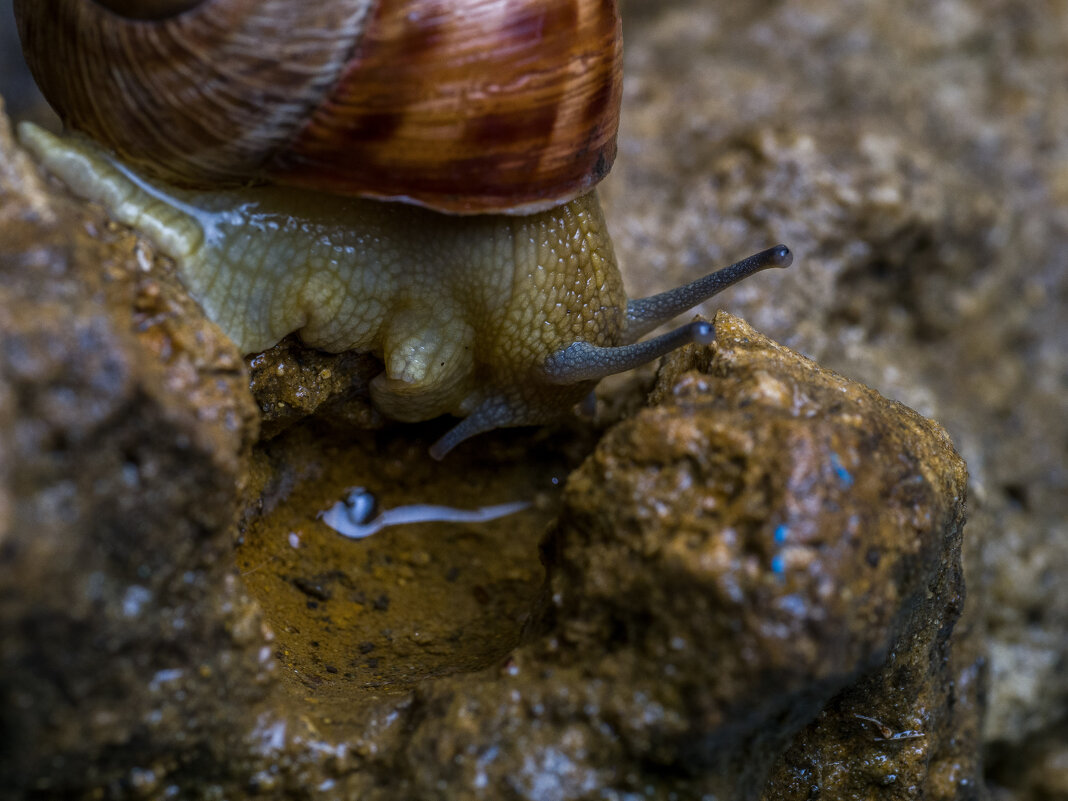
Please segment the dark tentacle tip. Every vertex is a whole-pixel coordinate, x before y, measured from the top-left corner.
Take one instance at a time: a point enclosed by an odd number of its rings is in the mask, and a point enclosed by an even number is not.
[[[711,344],[716,341],[715,330],[712,323],[703,321],[695,322],[690,325],[690,333],[691,341],[697,344],[706,345]]]
[[[780,244],[767,251],[769,266],[780,268],[787,268],[793,263],[793,255],[789,248],[782,244]]]
[[[447,440],[447,434],[433,443],[428,450],[429,455],[436,461],[440,461],[459,443],[454,443]]]

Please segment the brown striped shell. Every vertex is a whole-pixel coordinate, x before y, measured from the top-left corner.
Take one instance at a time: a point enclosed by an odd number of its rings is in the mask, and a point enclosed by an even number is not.
[[[583,194],[607,173],[613,160],[621,90],[621,36],[616,0],[202,0],[15,0],[16,16],[27,60],[44,94],[69,126],[87,133],[144,170],[181,184],[238,183],[266,180],[342,194],[403,200],[454,213],[528,212],[546,208]]]

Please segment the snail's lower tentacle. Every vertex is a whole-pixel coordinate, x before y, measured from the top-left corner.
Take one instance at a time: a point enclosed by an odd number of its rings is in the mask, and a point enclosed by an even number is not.
[[[645,334],[679,314],[688,310],[741,280],[759,271],[773,267],[786,268],[792,263],[792,254],[786,246],[780,244],[687,284],[651,297],[633,300],[627,304],[624,342],[632,343]]]
[[[503,397],[490,397],[485,400],[430,447],[429,452],[432,458],[440,460],[455,447],[471,437],[499,428],[521,424],[517,417],[514,407]]]
[[[698,321],[681,327],[653,339],[615,347],[599,347],[583,342],[577,342],[549,356],[542,368],[543,375],[551,383],[560,385],[599,380],[605,377],[632,369],[668,353],[684,345],[692,343],[709,344],[714,341],[714,328],[710,322]]]

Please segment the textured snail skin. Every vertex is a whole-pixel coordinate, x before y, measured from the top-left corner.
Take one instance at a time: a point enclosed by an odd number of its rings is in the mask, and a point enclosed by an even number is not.
[[[591,193],[548,211],[526,216],[493,215],[454,217],[407,205],[335,197],[297,190],[266,187],[210,192],[178,189],[143,180],[87,139],[57,137],[25,123],[18,129],[21,141],[78,195],[102,203],[116,220],[140,230],[176,262],[180,278],[207,313],[245,354],[266,349],[294,330],[311,346],[335,352],[351,349],[370,351],[382,359],[386,370],[372,384],[372,401],[387,416],[409,422],[450,414],[465,416],[487,405],[497,425],[540,423],[558,417],[589,391],[594,380],[559,385],[539,371],[549,356],[580,340],[603,348],[621,343],[625,323],[626,298],[596,195]]]

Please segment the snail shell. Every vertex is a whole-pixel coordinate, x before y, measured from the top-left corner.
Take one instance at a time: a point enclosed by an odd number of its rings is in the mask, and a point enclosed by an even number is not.
[[[620,20],[614,0],[340,0],[324,3],[295,0],[102,0],[15,0],[15,14],[28,63],[45,96],[69,126],[86,133],[149,175],[186,186],[267,181],[341,194],[401,200],[452,213],[526,213],[546,209],[584,193],[606,175],[614,159],[622,81]]]

